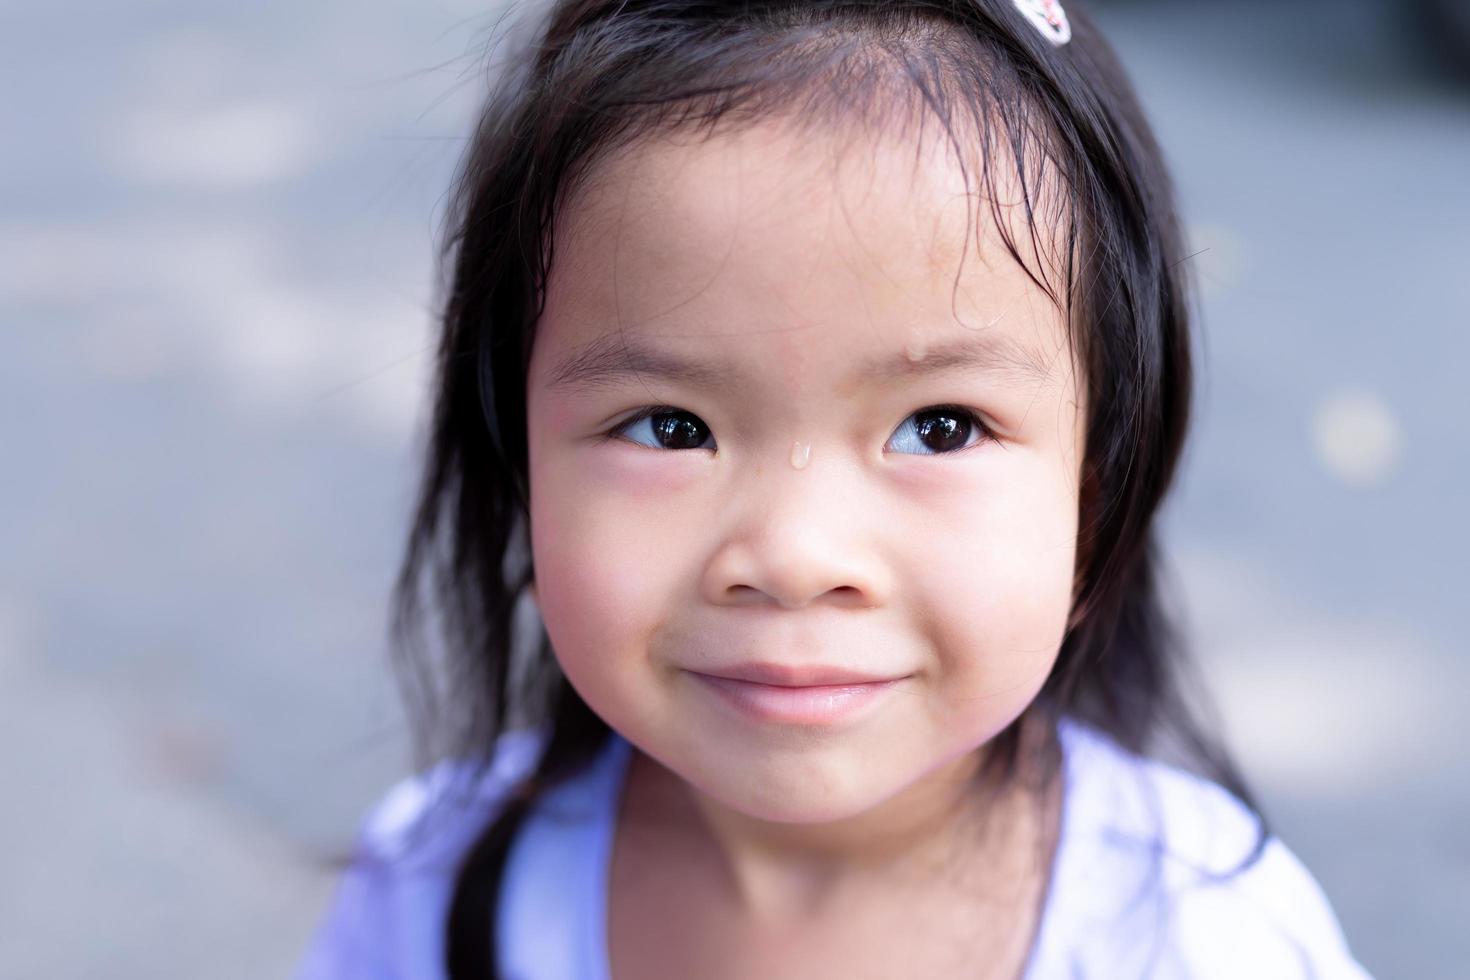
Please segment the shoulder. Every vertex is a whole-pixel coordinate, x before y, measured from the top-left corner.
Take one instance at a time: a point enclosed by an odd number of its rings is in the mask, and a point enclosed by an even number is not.
[[[423,976],[424,964],[441,963],[442,930],[460,858],[498,811],[515,785],[533,770],[544,743],[543,732],[529,731],[503,734],[488,761],[447,760],[394,786],[373,806],[361,824],[350,866],[341,874],[328,908],[299,967],[297,980],[323,980],[330,977],[380,977]]]
[[[360,828],[357,844],[357,859],[364,863],[395,866],[407,871],[429,871],[444,864],[457,862],[460,851],[471,842],[462,838],[476,833],[497,812],[512,789],[533,771],[544,745],[544,731],[528,730],[504,733],[496,743],[495,750],[489,760],[446,759],[426,771],[395,784],[368,813]]]
[[[1168,928],[1160,947],[1161,971],[1168,975],[1221,978],[1248,975],[1265,975],[1285,977],[1362,978],[1368,975],[1352,957],[1338,923],[1321,888],[1294,854],[1277,838],[1268,839],[1258,859],[1245,870],[1226,880],[1199,878],[1182,882],[1171,893]]]
[[[1354,962],[1326,896],[1303,864],[1277,837],[1264,835],[1257,815],[1223,787],[1174,766],[1128,753],[1098,731],[1070,722],[1063,729],[1067,789],[1054,888],[1058,891],[1055,911],[1069,920],[1064,927],[1071,963],[1093,965],[1080,975],[1116,975],[1120,965],[1131,975],[1162,977],[1231,977],[1249,975],[1289,977],[1362,978],[1367,974]]]

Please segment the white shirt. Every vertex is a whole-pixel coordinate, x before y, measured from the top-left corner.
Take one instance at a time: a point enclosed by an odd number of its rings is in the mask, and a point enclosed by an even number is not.
[[[1024,980],[1095,978],[1304,978],[1362,980],[1368,975],[1353,959],[1327,901],[1312,876],[1279,840],[1271,837],[1259,859],[1240,875],[1229,875],[1255,843],[1255,818],[1226,790],[1182,770],[1126,753],[1103,734],[1074,722],[1061,723],[1064,783],[1060,833],[1040,925]],[[447,916],[458,858],[492,817],[509,787],[534,766],[542,736],[524,731],[503,736],[488,774],[474,781],[463,764],[446,763],[393,789],[364,822],[357,859],[345,875],[297,976],[299,980],[346,977],[442,980]],[[541,799],[521,827],[507,859],[498,914],[501,976],[506,980],[609,980],[606,927],[608,873],[615,820],[631,747],[615,733],[590,768]]]

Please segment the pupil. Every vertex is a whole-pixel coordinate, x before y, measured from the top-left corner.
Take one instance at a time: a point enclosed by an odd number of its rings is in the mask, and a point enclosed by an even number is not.
[[[666,413],[653,416],[653,427],[659,442],[669,449],[697,449],[704,442],[705,436],[702,425],[685,413]]]
[[[969,437],[971,425],[968,419],[943,412],[933,412],[920,415],[916,427],[919,438],[929,448],[937,452],[943,452],[963,447]]]

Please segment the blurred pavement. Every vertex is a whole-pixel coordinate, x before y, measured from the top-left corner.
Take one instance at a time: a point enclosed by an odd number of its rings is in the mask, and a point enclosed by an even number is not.
[[[333,878],[314,859],[348,840],[365,807],[407,767],[406,737],[385,661],[384,603],[406,523],[429,356],[432,260],[443,197],[482,85],[474,53],[491,19],[474,3],[0,3],[0,125],[8,134],[0,175],[0,545],[0,836],[0,977],[257,977],[288,974],[325,904]],[[1144,96],[1179,181],[1203,294],[1204,373],[1185,479],[1167,515],[1168,542],[1230,733],[1282,834],[1324,885],[1360,958],[1379,977],[1449,978],[1470,959],[1463,914],[1470,905],[1470,720],[1455,702],[1470,683],[1456,616],[1470,583],[1464,487],[1470,472],[1463,365],[1470,362],[1470,93],[1427,71],[1400,4],[1251,2],[1107,4],[1102,18]]]

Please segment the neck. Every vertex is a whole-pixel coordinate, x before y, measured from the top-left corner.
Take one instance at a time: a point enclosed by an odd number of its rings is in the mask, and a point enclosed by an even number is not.
[[[976,784],[984,750],[976,750],[931,772],[893,796],[859,814],[830,822],[799,824],[766,821],[737,811],[692,787],[654,761],[636,752],[629,778],[642,783],[641,797],[662,816],[660,823],[684,835],[723,872],[724,888],[733,905],[757,921],[786,922],[812,917],[850,884],[913,874],[931,877],[963,855],[983,865],[989,849],[1013,824],[1015,793],[998,794]]]

